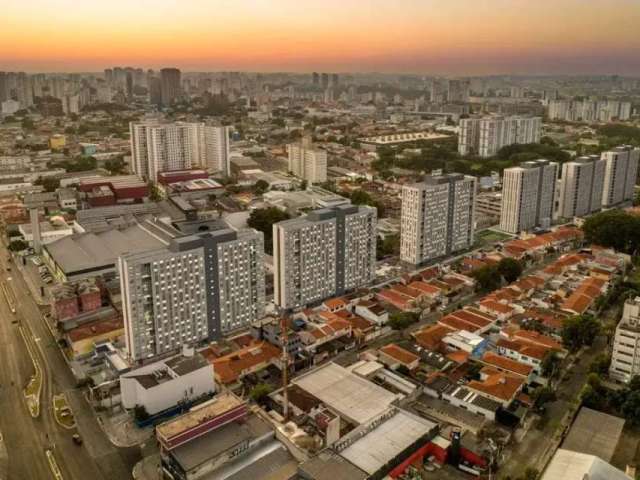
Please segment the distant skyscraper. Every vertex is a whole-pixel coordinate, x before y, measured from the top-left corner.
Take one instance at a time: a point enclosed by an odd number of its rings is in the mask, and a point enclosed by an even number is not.
[[[262,234],[253,230],[234,231],[227,229],[174,239],[166,248],[120,256],[118,264],[123,302],[126,346],[129,356],[134,360],[142,360],[177,351],[184,345],[192,345],[211,340],[249,325],[263,316],[265,304]]]
[[[400,256],[402,261],[415,265],[468,248],[473,244],[474,237],[476,181],[475,177],[458,174],[451,174],[442,176],[427,176],[423,182],[411,185],[405,185],[402,190],[401,235],[401,249]]]
[[[491,116],[482,118],[468,118],[460,120],[460,127],[458,151],[462,155],[475,154],[481,157],[492,157],[503,147],[514,144],[539,143],[542,120],[540,117],[527,117],[513,116],[509,117]]]
[[[166,107],[174,103],[181,96],[181,70],[174,68],[163,68],[160,72],[162,105]]]
[[[315,85],[320,85],[320,77],[319,73],[315,72],[313,72],[312,75],[312,84]]]
[[[231,127],[225,126],[215,126],[206,124],[201,127],[202,133],[202,141],[204,145],[204,160],[202,166],[207,168],[211,173],[218,173],[226,176],[230,176],[230,141],[229,139]]]
[[[133,73],[127,70],[126,75],[126,95],[128,99],[132,99],[133,97],[134,81]]]
[[[376,233],[377,213],[373,207],[346,205],[313,211],[306,216],[277,223],[273,228],[274,256],[274,301],[280,307],[289,309],[301,307],[320,301],[329,297],[359,288],[371,282],[375,277]]]
[[[640,149],[628,146],[622,146],[602,153],[602,158],[605,162],[604,183],[602,202],[602,207],[610,207],[633,200],[634,195],[634,188],[636,183],[638,171],[638,164],[640,156]]]
[[[311,138],[305,137],[300,144],[291,144],[287,145],[289,161],[289,170],[295,175],[306,180],[310,183],[321,183],[326,181],[327,159],[327,151],[312,147]]]
[[[0,72],[0,103],[5,101],[9,99],[9,96],[7,80],[7,76],[6,72]]]
[[[536,227],[548,228],[552,224],[555,201],[556,182],[558,175],[558,163],[543,160],[523,162],[520,166],[505,169],[503,175],[503,184],[500,228],[506,232],[515,233],[532,230]]]
[[[321,84],[322,88],[326,89],[329,85],[329,74],[325,73],[322,73],[321,76]]]
[[[105,81],[110,87],[113,82],[113,70],[111,69],[105,69],[104,71],[104,75]]]
[[[162,106],[162,92],[161,81],[157,76],[149,75],[147,80],[149,95],[149,100],[151,104],[158,106]]]
[[[604,181],[605,161],[596,155],[581,158],[562,164],[562,176],[560,186],[558,217],[565,218],[579,217],[601,210]]]

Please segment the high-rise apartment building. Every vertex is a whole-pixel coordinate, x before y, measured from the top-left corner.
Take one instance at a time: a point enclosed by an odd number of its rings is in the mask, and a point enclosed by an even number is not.
[[[169,106],[181,97],[181,70],[174,68],[164,68],[160,70],[161,88],[161,97],[163,106]]]
[[[415,265],[468,248],[473,244],[474,235],[476,182],[475,177],[458,174],[452,174],[441,176],[427,176],[423,182],[404,186],[402,190],[401,235],[401,246],[400,257],[402,261]]]
[[[339,206],[313,211],[305,216],[277,223],[273,226],[275,303],[282,308],[290,309],[302,307],[368,284],[375,278],[376,235],[377,211],[371,207],[346,204]]]
[[[625,302],[622,318],[617,326],[614,338],[609,375],[614,379],[628,384],[632,378],[640,374],[640,296]]]
[[[310,183],[321,183],[326,181],[327,177],[327,152],[313,146],[310,138],[306,137],[300,143],[287,145],[289,165],[289,171],[295,175],[306,180]]]
[[[548,107],[548,117],[552,120],[561,120],[573,122],[610,122],[616,119],[624,121],[629,120],[631,113],[631,102],[614,100],[586,100],[550,100]]]
[[[155,182],[159,172],[186,169],[198,166],[205,168],[213,172],[229,175],[229,127],[209,125],[200,122],[194,123],[180,122],[168,123],[151,120],[130,123],[130,137],[132,156],[132,169],[136,174]]]
[[[475,154],[483,158],[494,156],[503,147],[514,144],[539,143],[542,120],[540,117],[530,117],[512,116],[508,117],[496,116],[488,116],[490,117],[460,119],[460,126],[458,152],[462,155]]]
[[[634,188],[636,183],[638,171],[638,164],[640,157],[640,149],[629,146],[621,146],[602,153],[602,158],[605,162],[604,185],[602,199],[602,206],[607,208],[632,200],[634,196]]]
[[[558,175],[558,163],[543,160],[523,162],[520,166],[504,169],[503,178],[502,205],[501,209],[500,228],[506,232],[517,233],[530,230],[537,227],[548,228],[552,223],[555,204],[556,183]]]
[[[600,210],[602,206],[602,196],[604,183],[605,161],[596,155],[577,158],[562,165],[562,172],[560,185],[558,217],[570,219],[570,218],[584,216]]]
[[[236,231],[226,229],[173,239],[167,247],[139,253],[122,255],[118,261],[123,302],[126,344],[129,356],[134,360],[142,360],[173,352],[185,345],[194,345],[209,339],[214,339],[248,325],[264,316],[265,296],[263,257],[263,235],[253,230]]]

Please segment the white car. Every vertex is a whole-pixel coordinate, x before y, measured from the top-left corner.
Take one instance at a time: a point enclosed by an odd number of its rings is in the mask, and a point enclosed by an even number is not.
[[[42,261],[38,256],[34,256],[32,259],[32,261],[36,266],[40,266],[42,265]]]

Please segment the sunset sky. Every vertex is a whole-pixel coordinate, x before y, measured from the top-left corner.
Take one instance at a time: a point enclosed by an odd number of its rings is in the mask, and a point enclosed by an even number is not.
[[[430,73],[466,75],[500,73],[527,74],[601,73],[640,74],[640,0],[2,0],[0,19],[0,70],[51,71],[96,71],[114,65],[146,67],[176,66],[186,70],[385,72]]]

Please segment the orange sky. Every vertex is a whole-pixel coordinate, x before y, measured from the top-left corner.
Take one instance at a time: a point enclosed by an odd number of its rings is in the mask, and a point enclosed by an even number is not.
[[[81,0],[3,0],[0,21],[0,70],[55,71],[79,71],[98,70],[113,65],[156,67],[169,65],[194,70],[304,71],[316,70],[343,71],[374,71],[465,74],[512,73],[605,73],[640,74],[640,0]]]

